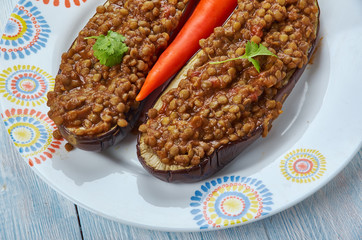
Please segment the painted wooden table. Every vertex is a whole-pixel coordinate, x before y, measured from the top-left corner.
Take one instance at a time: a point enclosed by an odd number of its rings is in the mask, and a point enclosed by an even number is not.
[[[10,141],[2,121],[0,121],[0,239],[362,239],[362,206],[361,201],[362,173],[361,169],[362,149],[358,152],[346,168],[334,179],[312,196],[295,206],[283,212],[263,220],[248,225],[219,231],[196,233],[174,233],[146,230],[117,223],[103,218],[81,208],[66,199],[48,186],[26,165]],[[2,30],[11,11],[17,0],[1,0],[0,7],[0,30]]]

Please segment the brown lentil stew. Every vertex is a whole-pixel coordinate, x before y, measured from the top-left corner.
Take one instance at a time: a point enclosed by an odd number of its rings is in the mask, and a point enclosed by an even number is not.
[[[148,121],[139,127],[145,143],[157,156],[164,165],[190,167],[198,165],[202,160],[211,155],[220,147],[250,136],[259,126],[263,127],[263,137],[267,135],[271,122],[281,113],[282,103],[274,100],[279,90],[288,83],[288,79],[298,68],[302,68],[308,61],[308,53],[316,37],[317,14],[319,10],[315,0],[238,0],[238,7],[224,26],[215,28],[214,33],[208,38],[200,41],[201,49],[193,68],[187,72],[187,77],[181,80],[176,88],[172,88],[161,97],[162,105],[160,109],[153,108],[148,111]],[[244,59],[213,65],[207,63],[220,61],[241,56],[245,53],[245,43],[250,40],[265,46],[279,57],[265,56],[256,57],[261,67],[260,75],[250,62]]]
[[[137,0],[109,0],[105,5],[97,7],[97,12],[80,32],[71,49],[62,55],[59,73],[56,77],[55,90],[48,93],[49,117],[54,121],[56,125],[65,127],[74,134],[80,136],[95,136],[105,133],[115,126],[126,127],[129,123],[127,119],[127,113],[138,107],[139,103],[134,100],[142,85],[148,72],[157,59],[160,52],[166,48],[171,34],[177,26],[188,0],[155,0],[151,1]],[[92,48],[96,40],[84,38],[92,36],[106,35],[109,30],[120,33],[126,37],[125,42],[129,49],[128,53],[124,57],[122,63],[112,67],[102,66],[94,56]]]

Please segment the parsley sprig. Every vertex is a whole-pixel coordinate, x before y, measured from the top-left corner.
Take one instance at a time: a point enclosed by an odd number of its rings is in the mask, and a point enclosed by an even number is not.
[[[265,55],[268,55],[277,57],[277,56],[268,50],[264,45],[255,43],[250,41],[248,41],[245,46],[245,54],[242,56],[235,58],[228,59],[223,61],[214,62],[210,62],[210,64],[219,64],[223,63],[240,59],[248,59],[254,66],[259,73],[260,73],[260,65],[258,61],[253,58],[253,57]]]
[[[105,35],[86,37],[85,39],[97,39],[93,46],[94,56],[99,60],[101,64],[106,66],[111,67],[121,62],[125,53],[128,51],[128,47],[124,42],[126,38],[122,35],[116,32],[110,31],[109,30],[106,36]]]

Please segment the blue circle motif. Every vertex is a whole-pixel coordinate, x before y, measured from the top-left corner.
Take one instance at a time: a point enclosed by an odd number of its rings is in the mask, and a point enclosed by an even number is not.
[[[242,217],[246,214],[250,207],[250,200],[243,194],[239,192],[234,192],[226,192],[220,195],[215,202],[216,208],[215,207],[215,212],[221,217],[225,219],[232,220],[236,220]],[[221,211],[222,204],[220,203],[227,197],[233,197],[236,196],[240,198],[244,201],[245,205],[244,208],[241,213],[235,216],[230,216]]]
[[[4,34],[0,40],[0,57],[6,60],[17,59],[23,59],[28,55],[37,53],[38,51],[46,46],[51,31],[47,22],[37,7],[30,1],[20,0],[16,6],[11,17],[6,25]],[[18,22],[22,26],[16,26]],[[25,32],[19,32],[20,30]],[[18,36],[12,37],[14,35]]]
[[[15,98],[25,101],[32,101],[40,99],[44,97],[48,91],[49,87],[48,81],[43,75],[33,70],[27,69],[25,70],[18,70],[8,76],[5,80],[6,84],[5,85],[6,91]],[[29,81],[35,86],[30,90],[26,90],[20,85],[24,81]],[[21,93],[22,96],[19,97],[17,93]]]
[[[267,215],[272,209],[271,207],[273,204],[272,194],[266,186],[259,180],[251,178],[236,176],[224,176],[224,177],[205,182],[194,194],[191,198],[190,207],[192,208],[191,213],[196,224],[202,229],[225,227],[230,225],[239,224],[243,222],[252,220]]]
[[[298,183],[309,183],[321,178],[326,170],[327,170],[326,165],[326,159],[317,149],[313,149],[299,148],[301,149],[296,149],[290,152],[283,157],[285,158],[281,160],[280,165],[281,172],[286,179]]]
[[[318,156],[315,156],[317,155],[310,153],[306,152],[304,153],[297,153],[292,155],[288,158],[286,159],[284,167],[285,167],[286,173],[290,176],[288,177],[302,179],[307,179],[314,176],[315,175],[319,172],[320,164]],[[300,176],[299,177],[298,173],[307,173],[307,172],[300,171],[296,172],[294,170],[290,170],[288,166],[289,164],[293,164],[293,161],[295,161],[295,158],[303,154],[305,155],[309,158],[307,159],[312,159],[316,168],[314,171],[311,171],[307,174]]]
[[[24,90],[21,86],[21,84],[17,84],[16,86],[16,90],[24,94],[31,94],[36,92],[39,88],[39,84],[36,80],[35,78],[27,77],[24,76],[24,77],[19,78],[18,83],[20,83],[24,81],[28,81],[27,80],[32,82],[33,84],[34,82],[35,87],[30,91]],[[42,96],[39,96],[34,99],[38,99]]]
[[[5,126],[8,130],[11,138],[14,143],[18,149],[21,155],[26,156],[31,155],[31,154],[41,150],[47,143],[49,138],[51,138],[50,131],[52,130],[47,129],[42,121],[36,118],[31,116],[21,115],[15,115],[11,117],[4,121]],[[15,136],[14,131],[22,131],[20,130],[26,131],[31,133],[31,137],[28,140],[24,141],[20,139]]]
[[[10,133],[10,137],[12,141],[16,144],[19,144],[24,145],[28,144],[32,141],[33,141],[36,134],[35,133],[34,129],[30,127],[26,126],[15,126]],[[30,135],[29,139],[25,140],[19,139],[15,136],[14,132],[18,132],[16,131],[26,131],[30,133]]]
[[[18,27],[14,22],[10,21],[8,21],[5,27],[5,33],[9,35],[14,35],[18,33]]]

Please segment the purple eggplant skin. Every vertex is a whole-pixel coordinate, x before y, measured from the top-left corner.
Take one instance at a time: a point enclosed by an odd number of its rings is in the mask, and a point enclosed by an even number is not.
[[[148,165],[146,161],[141,155],[140,144],[142,134],[139,134],[137,141],[137,154],[141,164],[150,174],[163,181],[168,182],[178,182],[189,183],[201,181],[210,177],[219,171],[236,157],[241,154],[244,149],[245,149],[262,135],[263,131],[263,125],[259,125],[249,136],[246,136],[239,140],[221,146],[213,152],[212,156],[208,156],[201,160],[199,165],[184,169],[176,170],[161,170],[155,169]],[[291,92],[303,73],[307,65],[307,64],[301,68],[296,70],[290,77],[288,82],[277,94],[275,100],[283,103],[287,97]],[[320,11],[318,11],[318,24],[316,28],[316,37],[311,46],[308,53],[308,59],[310,60],[315,49],[320,27],[319,21],[320,17]],[[271,121],[269,124],[269,130],[271,127]]]
[[[136,125],[139,118],[144,110],[144,106],[148,99],[142,101],[137,109],[130,110],[130,111],[127,115],[127,119],[128,125],[125,127],[120,127],[116,125],[108,131],[102,134],[89,136],[78,136],[73,133],[63,125],[57,126],[61,134],[69,143],[78,148],[84,150],[89,151],[100,152],[120,142]],[[188,18],[189,18],[197,4],[198,4],[199,0],[189,0],[189,1],[180,20],[178,27],[170,34],[170,41],[175,37]],[[73,42],[72,47],[75,46]]]
[[[136,124],[139,117],[143,109],[144,104],[145,103],[141,102],[138,108],[133,110],[129,112],[127,119],[129,123],[126,127],[121,127],[117,125],[107,132],[96,136],[78,136],[74,134],[62,125],[57,127],[63,137],[71,144],[76,147],[83,150],[89,151],[100,152],[108,148],[121,141],[133,128]]]

